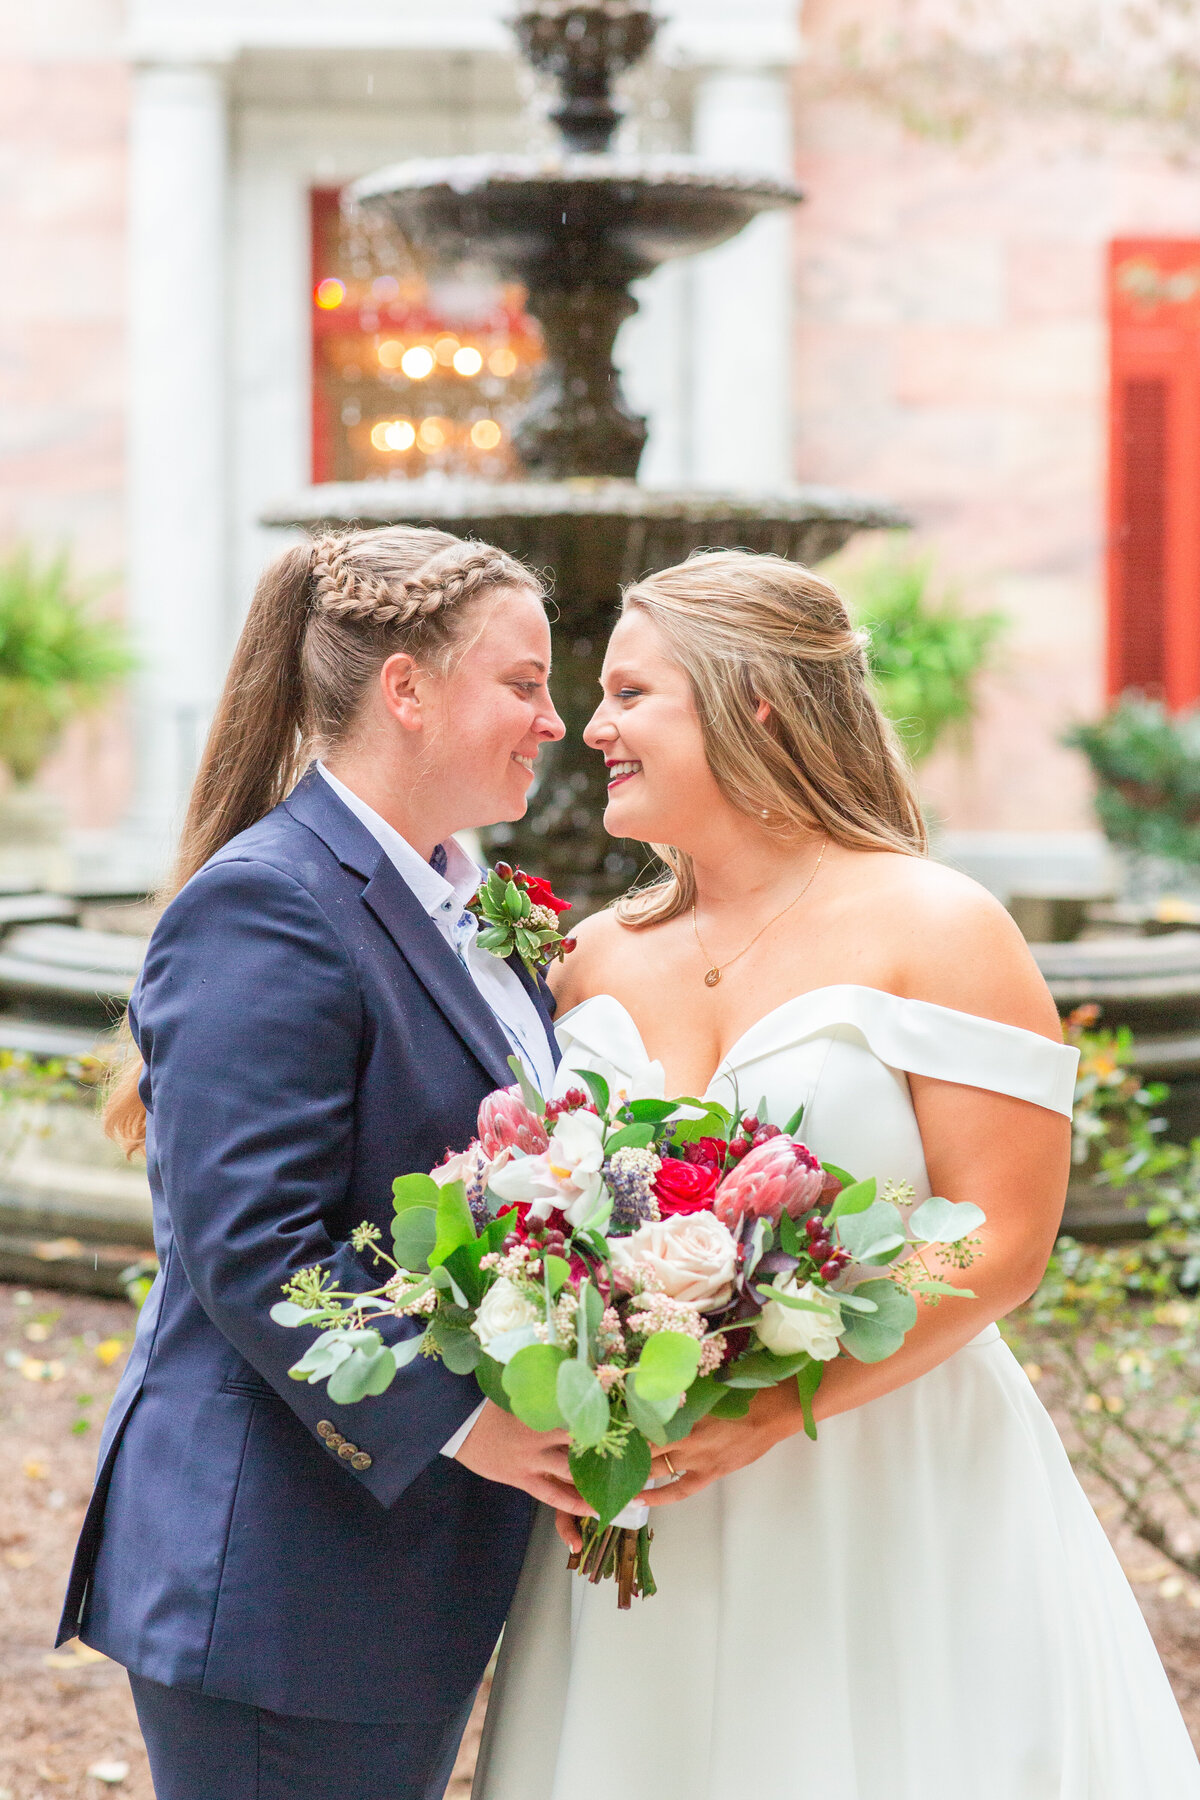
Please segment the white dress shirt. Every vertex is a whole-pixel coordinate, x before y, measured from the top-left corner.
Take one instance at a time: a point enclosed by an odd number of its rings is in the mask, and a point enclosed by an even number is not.
[[[554,1064],[545,1025],[521,979],[503,959],[478,948],[476,918],[464,909],[477,890],[482,872],[453,837],[439,847],[444,856],[445,875],[439,874],[389,823],[318,761],[317,769],[328,784],[377,841],[463,965],[541,1093],[549,1094],[554,1082]],[[441,1453],[454,1458],[486,1403],[480,1404],[444,1447]]]

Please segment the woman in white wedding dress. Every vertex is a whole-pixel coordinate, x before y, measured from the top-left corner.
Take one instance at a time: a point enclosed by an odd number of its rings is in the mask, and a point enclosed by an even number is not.
[[[592,1587],[565,1570],[575,1520],[542,1514],[504,1638],[473,1794],[483,1800],[1200,1800],[1200,1767],[1137,1605],[1048,1418],[994,1323],[1036,1287],[1056,1233],[1065,1189],[1075,1060],[1032,960],[1006,913],[970,881],[923,858],[924,834],[908,775],[868,694],[862,648],[835,593],[817,577],[781,560],[721,551],[651,577],[630,589],[605,662],[603,700],[585,735],[610,766],[609,832],[659,846],[671,869],[667,881],[587,923],[559,981],[560,1091],[580,1069],[607,1066],[632,1076],[661,1061],[669,1094],[710,1094],[785,1122],[804,1101],[803,1138],[827,1162],[984,1207],[981,1256],[959,1281],[976,1295],[925,1306],[903,1350],[885,1364],[831,1363],[817,1398],[818,1442],[806,1439],[794,1389],[758,1393],[746,1421],[705,1421],[655,1465],[655,1596],[619,1613],[611,1584]]]

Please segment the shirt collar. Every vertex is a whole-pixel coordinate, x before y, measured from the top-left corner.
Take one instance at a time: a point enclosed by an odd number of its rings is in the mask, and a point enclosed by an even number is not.
[[[346,806],[375,838],[428,914],[433,916],[452,899],[461,910],[477,891],[481,871],[452,836],[441,846],[445,859],[445,876],[440,874],[380,815],[318,761],[315,767]]]

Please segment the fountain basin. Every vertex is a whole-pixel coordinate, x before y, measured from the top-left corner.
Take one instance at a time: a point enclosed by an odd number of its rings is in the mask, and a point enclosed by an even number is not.
[[[646,274],[665,260],[713,248],[733,236],[762,211],[792,206],[804,197],[799,187],[755,173],[730,172],[687,156],[567,155],[556,156],[488,155],[408,160],[372,173],[346,190],[353,202],[390,220],[413,249],[457,258],[483,254],[506,274],[525,281],[559,274],[559,283],[582,261],[590,280],[623,283]]]
[[[568,630],[596,629],[598,606],[616,609],[621,588],[647,571],[680,562],[696,549],[737,547],[812,564],[836,552],[856,530],[901,527],[909,521],[887,503],[822,486],[799,487],[770,495],[644,488],[632,480],[579,478],[553,482],[483,483],[426,476],[418,480],[320,484],[270,508],[261,516],[264,525],[338,529],[400,523],[429,525],[493,543],[553,577],[556,609]]]

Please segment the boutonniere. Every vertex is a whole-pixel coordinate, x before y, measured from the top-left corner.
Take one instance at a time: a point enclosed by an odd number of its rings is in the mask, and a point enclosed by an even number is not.
[[[486,876],[466,909],[480,921],[481,929],[477,941],[482,949],[506,960],[515,950],[531,975],[575,948],[575,938],[563,935],[558,928],[559,915],[569,909],[571,904],[555,896],[548,882],[501,861]]]

